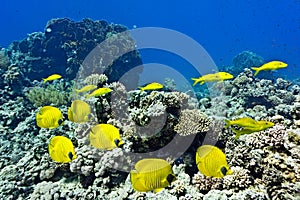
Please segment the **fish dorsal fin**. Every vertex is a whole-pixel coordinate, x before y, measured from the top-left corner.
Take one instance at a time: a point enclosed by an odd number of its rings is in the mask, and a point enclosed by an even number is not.
[[[167,161],[160,159],[153,158],[149,158],[147,159],[143,159],[136,163],[135,167],[138,172],[141,172],[145,173],[154,171],[158,170],[163,169],[166,167],[170,166],[170,165]]]
[[[40,113],[42,114],[47,111],[53,109],[53,107],[49,106],[45,106],[40,109]]]

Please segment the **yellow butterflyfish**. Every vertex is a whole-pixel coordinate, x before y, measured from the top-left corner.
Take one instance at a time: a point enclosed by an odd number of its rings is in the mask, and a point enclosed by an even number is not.
[[[146,158],[148,159],[143,159],[139,161],[135,164],[135,169],[130,171],[130,180],[134,189],[137,191],[142,192],[152,191],[158,192],[170,185],[172,181],[176,179],[171,166],[168,162],[162,159],[152,158]]]
[[[48,147],[49,154],[52,159],[57,162],[62,163],[67,163],[77,158],[77,157],[75,153],[74,146],[71,140],[63,136],[56,136],[51,139],[49,144]]]
[[[90,105],[85,102],[81,100],[74,100],[68,110],[68,119],[73,122],[80,123],[86,122],[89,120],[89,116],[91,112]]]
[[[226,156],[220,149],[214,146],[208,145],[203,145],[198,148],[196,154],[196,164],[199,170],[203,175],[211,177],[220,178],[225,177],[223,176],[228,175],[232,174],[232,172],[227,163]]]
[[[40,109],[40,110],[36,115],[36,120],[37,126],[39,126],[41,128],[47,128],[51,129],[55,128],[59,126],[63,123],[63,117],[62,113],[58,108],[50,106],[45,106]]]
[[[120,136],[119,129],[114,126],[110,124],[98,124],[92,128],[89,134],[89,139],[91,146],[101,149],[103,149],[110,150],[114,148],[121,147],[124,143],[121,138]]]

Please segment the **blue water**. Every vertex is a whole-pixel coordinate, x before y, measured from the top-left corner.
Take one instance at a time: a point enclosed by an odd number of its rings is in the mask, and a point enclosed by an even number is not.
[[[53,18],[68,17],[74,20],[78,21],[84,18],[90,18],[94,20],[104,19],[111,23],[123,24],[131,28],[134,26],[141,27],[146,27],[151,26],[169,28],[183,33],[194,39],[206,49],[218,66],[227,65],[231,65],[233,57],[242,51],[247,50],[255,52],[263,57],[266,61],[275,60],[281,60],[288,63],[289,67],[280,71],[282,75],[292,79],[300,76],[300,0],[276,0],[278,1],[266,0],[262,1],[256,0],[251,1],[247,0],[242,1],[230,0],[198,1],[194,0],[185,2],[176,0],[170,1],[154,0],[150,1],[130,0],[126,1],[116,0],[105,1],[93,0],[86,1],[82,0],[69,0],[61,1],[56,0],[48,1],[33,0],[29,1],[13,0],[2,0],[0,10],[1,35],[0,42],[0,47],[7,47],[12,41],[24,39],[27,34],[37,31],[43,31],[47,21]],[[154,62],[150,57],[144,56],[144,62]]]

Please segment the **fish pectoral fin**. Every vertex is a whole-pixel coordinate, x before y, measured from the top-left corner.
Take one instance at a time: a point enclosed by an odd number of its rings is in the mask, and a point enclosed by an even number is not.
[[[132,187],[137,191],[141,192],[145,191],[149,191],[145,186],[143,180],[141,180],[141,179],[138,172],[136,170],[132,170],[130,173],[130,180],[132,184]]]
[[[241,135],[243,134],[242,130],[238,130],[233,128],[230,129],[236,134],[235,139],[238,139],[240,136]]]
[[[197,83],[197,79],[196,78],[192,78],[190,79],[194,81],[193,85],[194,87]]]
[[[157,193],[161,192],[164,188],[157,188],[153,190],[155,191],[153,192]]]

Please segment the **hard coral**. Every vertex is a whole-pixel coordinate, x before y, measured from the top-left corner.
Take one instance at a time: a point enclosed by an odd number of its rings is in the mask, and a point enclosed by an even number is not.
[[[84,82],[86,83],[84,84],[91,85],[103,85],[106,81],[107,83],[108,77],[104,74],[93,74],[89,75],[88,77],[86,77]]]
[[[72,91],[72,87],[67,85],[67,88],[63,82],[58,82],[60,83],[52,84],[48,85],[44,87],[41,87],[37,86],[29,89],[29,92],[25,93],[25,95],[32,104],[36,107],[48,105],[52,105],[56,106],[67,105],[70,103],[72,97],[71,93]]]
[[[204,132],[208,131],[210,120],[202,113],[198,110],[197,109],[191,110],[185,109],[187,110],[182,110],[179,118],[179,122],[174,128],[174,129],[179,135],[184,136],[192,134],[196,134],[200,132]]]

